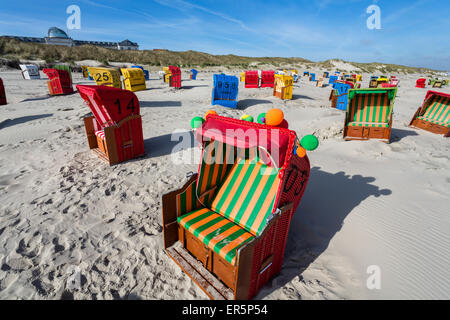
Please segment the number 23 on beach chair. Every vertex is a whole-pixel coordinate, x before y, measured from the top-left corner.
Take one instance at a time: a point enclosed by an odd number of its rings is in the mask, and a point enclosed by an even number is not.
[[[90,149],[93,149],[104,160],[113,165],[141,156],[145,154],[139,101],[133,92],[116,88],[104,86],[97,86],[77,85],[77,89],[79,93],[91,110],[94,116],[84,118],[86,133]]]
[[[209,114],[202,126],[195,133],[197,140],[201,143],[202,155],[198,174],[193,174],[182,188],[164,195],[162,199],[163,207],[162,214],[165,251],[193,280],[211,299],[251,299],[265,283],[280,271],[282,263],[290,221],[303,195],[309,178],[310,164],[305,151],[301,146],[294,131]]]
[[[450,95],[444,93],[432,91],[428,91],[425,97],[425,99],[421,107],[419,107],[410,123],[411,126],[421,129],[423,129],[436,134],[442,134],[446,137],[450,137]]]

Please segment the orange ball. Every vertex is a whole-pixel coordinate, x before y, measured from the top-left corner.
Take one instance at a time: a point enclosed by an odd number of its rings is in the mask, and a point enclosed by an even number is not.
[[[212,110],[208,110],[205,114],[205,118],[206,120],[207,116],[211,114],[212,115],[218,115],[216,111]]]
[[[271,126],[276,126],[280,125],[283,121],[284,119],[284,115],[282,111],[283,110],[278,109],[274,108],[276,109],[271,109],[266,113],[265,120],[265,124]]]
[[[298,147],[296,151],[297,156],[301,158],[305,157],[306,155],[306,150],[302,147]]]

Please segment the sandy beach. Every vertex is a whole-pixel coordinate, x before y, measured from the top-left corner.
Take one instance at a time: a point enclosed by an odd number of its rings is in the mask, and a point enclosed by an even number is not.
[[[0,299],[207,299],[206,295],[164,252],[162,242],[161,195],[183,186],[188,172],[197,172],[198,147],[190,132],[190,119],[212,109],[224,116],[239,118],[245,114],[255,116],[272,108],[282,108],[290,127],[299,137],[314,133],[320,140],[320,148],[308,154],[311,162],[311,177],[304,196],[291,224],[282,271],[257,294],[257,299],[450,299],[450,139],[407,126],[429,89],[414,88],[419,74],[396,74],[400,81],[394,108],[393,131],[390,145],[377,141],[346,142],[342,138],[345,112],[330,108],[329,95],[332,87],[317,88],[303,76],[295,85],[292,101],[283,101],[272,96],[272,88],[246,89],[240,84],[237,110],[219,106],[211,107],[212,80],[214,72],[238,75],[241,70],[216,67],[199,70],[198,80],[189,80],[188,69],[183,69],[182,89],[176,91],[158,79],[157,68],[152,68],[146,91],[135,92],[140,101],[146,156],[111,167],[89,150],[82,119],[91,113],[78,93],[54,97],[49,96],[45,76],[41,71],[41,80],[24,80],[17,69],[1,69],[0,76],[4,82],[8,104],[0,107],[0,289]],[[378,266],[381,273],[381,288],[372,290],[367,287],[369,266]],[[175,131],[192,138],[189,149],[172,153],[179,141],[171,137]],[[95,84],[77,73],[73,73],[73,84]],[[174,163],[174,158],[182,154],[192,155],[190,163]],[[363,88],[368,86],[370,74],[363,74]],[[450,86],[435,91],[450,93]]]

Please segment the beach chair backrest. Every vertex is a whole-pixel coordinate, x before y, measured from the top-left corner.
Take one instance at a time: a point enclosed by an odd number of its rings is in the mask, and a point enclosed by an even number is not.
[[[22,74],[23,78],[28,80],[35,79],[40,79],[40,76],[39,69],[36,65],[28,64],[24,65],[22,64],[20,65],[19,65],[22,71]]]
[[[112,87],[118,88],[122,89],[121,76],[119,70],[113,68],[93,67],[89,67],[88,70],[91,77],[93,78],[97,85]]]
[[[126,90],[134,91],[145,90],[146,88],[145,75],[142,69],[140,68],[123,68],[122,67],[121,72],[124,78],[124,86]]]
[[[347,109],[348,113],[348,121],[361,123],[388,124],[391,119],[393,105],[397,90],[397,88],[384,88],[382,89],[357,89],[349,90],[348,98],[349,100],[349,105]]]
[[[219,74],[215,74],[213,78],[214,78],[214,100],[236,100],[238,95],[238,91],[239,81],[237,77],[229,75]]]
[[[259,87],[259,76],[258,71],[252,70],[250,70],[245,72],[245,86],[248,87],[255,88]]]
[[[274,81],[275,71],[271,70],[265,70],[261,72],[261,86],[266,85],[272,85],[273,87]]]
[[[104,86],[77,85],[77,90],[82,98],[86,101],[94,116],[97,121],[102,128],[118,124],[122,120],[131,115],[140,115],[140,106],[139,101],[134,93],[130,91],[112,87]]]

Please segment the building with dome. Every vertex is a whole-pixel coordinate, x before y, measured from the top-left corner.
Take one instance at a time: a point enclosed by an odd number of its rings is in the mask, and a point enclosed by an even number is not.
[[[23,42],[40,43],[51,45],[59,45],[71,47],[75,46],[86,45],[91,45],[98,46],[111,49],[124,50],[139,50],[138,44],[127,39],[120,42],[95,41],[75,40],[69,37],[66,32],[56,27],[52,27],[48,29],[47,36],[43,38],[32,37],[10,36],[4,36],[2,37],[15,39]]]

